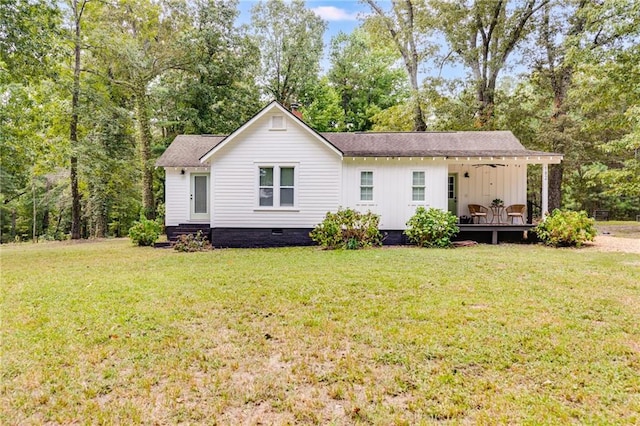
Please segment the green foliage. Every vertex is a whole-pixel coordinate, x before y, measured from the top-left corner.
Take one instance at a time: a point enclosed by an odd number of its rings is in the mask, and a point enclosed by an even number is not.
[[[206,251],[212,249],[212,247],[207,238],[203,235],[202,231],[198,230],[197,234],[186,234],[180,235],[177,241],[173,245],[174,250],[181,252],[195,252]]]
[[[379,223],[379,216],[371,212],[361,213],[355,210],[347,208],[348,209],[340,209],[335,213],[328,212],[322,222],[316,226],[310,234],[311,239],[326,249],[358,249],[375,245],[380,245],[382,241],[382,236],[378,229]]]
[[[423,247],[438,247],[443,248],[451,246],[451,238],[456,235],[459,231],[457,224],[457,217],[453,214],[449,212],[434,208],[425,209],[424,207],[418,207],[415,214],[411,217],[407,223],[408,228],[404,231],[411,242]]]
[[[140,220],[135,222],[129,230],[129,237],[133,243],[139,246],[151,246],[157,241],[162,231],[162,225],[155,220],[149,220],[141,214]]]
[[[323,44],[322,37],[328,24],[312,11],[306,8],[304,1],[300,0],[286,1],[278,0],[256,3],[252,10],[252,28],[259,43],[262,65],[261,76],[264,94],[288,106],[296,101],[310,88],[315,84],[320,67],[320,60],[323,54]]]
[[[580,212],[555,209],[553,213],[545,218],[535,229],[538,238],[547,245],[556,247],[561,246],[574,246],[578,247],[587,241],[593,241],[596,234],[595,224],[595,220],[588,217],[587,213],[583,211]]]

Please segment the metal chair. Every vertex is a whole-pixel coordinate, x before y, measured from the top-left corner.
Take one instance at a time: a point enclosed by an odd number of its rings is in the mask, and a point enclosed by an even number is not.
[[[480,219],[484,218],[486,224],[487,222],[488,210],[489,209],[481,205],[473,204],[469,204],[468,207],[470,216],[471,216],[473,222],[477,219],[476,223],[480,223]]]
[[[513,224],[515,219],[519,217],[523,225],[525,223],[524,214],[527,207],[523,204],[513,204],[506,208],[507,219],[511,219],[511,223]]]

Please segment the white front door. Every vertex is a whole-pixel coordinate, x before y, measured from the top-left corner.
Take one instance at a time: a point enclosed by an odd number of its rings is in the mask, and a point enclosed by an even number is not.
[[[209,213],[209,202],[208,198],[209,190],[209,174],[191,174],[191,185],[190,200],[191,212],[190,216],[192,221],[209,221],[210,216]]]

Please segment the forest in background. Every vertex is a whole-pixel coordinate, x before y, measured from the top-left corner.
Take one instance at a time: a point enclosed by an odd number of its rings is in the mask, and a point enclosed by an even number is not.
[[[286,106],[299,103],[307,124],[319,131],[364,131],[511,130],[527,148],[562,153],[565,162],[550,167],[550,206],[581,210],[607,209],[613,218],[628,219],[640,214],[640,2],[633,0],[431,0],[363,1],[370,11],[352,33],[335,35],[328,47],[322,44],[327,24],[301,0],[255,2],[249,24],[239,24],[238,1],[198,0],[0,0],[0,229],[2,242],[38,238],[55,239],[123,236],[142,213],[150,218],[163,216],[163,170],[154,168],[155,160],[178,134],[229,134],[274,98]],[[539,204],[539,171],[530,167],[530,200]],[[465,68],[466,78],[448,78],[441,70],[449,62]],[[324,53],[329,54],[328,69],[320,69]]]

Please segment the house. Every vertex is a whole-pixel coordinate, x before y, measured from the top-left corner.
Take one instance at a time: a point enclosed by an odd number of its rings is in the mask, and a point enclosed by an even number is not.
[[[459,216],[468,215],[468,204],[489,205],[493,199],[500,198],[507,204],[527,204],[527,165],[542,164],[543,211],[546,211],[547,165],[563,160],[559,154],[526,150],[510,131],[343,133],[317,133],[296,115],[276,102],[272,102],[229,136],[197,135],[179,135],[155,164],[166,171],[165,226],[169,237],[202,229],[216,247],[282,246],[312,244],[308,234],[329,212],[348,207],[380,214],[380,229],[388,234],[385,243],[402,244],[405,224],[419,206],[432,207],[450,211]]]

